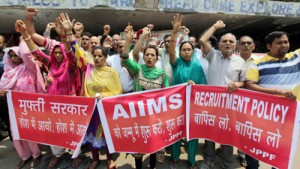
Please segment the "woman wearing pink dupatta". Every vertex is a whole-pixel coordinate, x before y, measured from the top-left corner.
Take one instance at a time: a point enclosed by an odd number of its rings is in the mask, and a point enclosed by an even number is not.
[[[1,79],[0,84],[0,94],[2,97],[5,96],[6,90],[13,90],[25,92],[40,93],[45,93],[44,86],[44,82],[38,66],[33,59],[31,53],[26,45],[22,39],[19,47],[13,47],[7,51],[4,57],[4,63],[5,65],[4,69],[4,73]],[[21,159],[17,167],[18,169],[24,167],[29,160],[33,159],[31,166],[36,166],[40,162],[41,152],[39,145],[35,143],[29,141],[19,140],[13,140],[13,143]]]
[[[76,65],[76,60],[72,52],[73,51],[67,52],[66,51],[64,46],[65,45],[61,43],[59,44],[54,46],[54,48],[52,52],[51,53],[50,57],[46,55],[46,54],[39,50],[35,50],[31,53],[33,54],[40,60],[45,64],[49,64],[50,71],[47,78],[47,94],[60,95],[79,95],[81,82],[80,81],[79,70]]]

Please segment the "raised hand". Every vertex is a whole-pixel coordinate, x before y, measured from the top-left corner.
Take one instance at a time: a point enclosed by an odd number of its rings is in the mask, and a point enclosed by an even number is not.
[[[105,39],[103,43],[103,47],[106,48],[111,48],[112,41],[112,37],[108,35]]]
[[[15,27],[16,31],[21,33],[23,37],[24,33],[27,33],[27,31],[25,23],[21,20],[17,20],[15,23]]]
[[[147,28],[149,28],[151,32],[154,28],[154,25],[152,24],[149,24],[148,23]]]
[[[32,7],[27,7],[26,10],[26,17],[29,18],[33,18],[33,16],[36,16],[38,12],[38,10],[36,8]]]
[[[124,33],[124,34],[127,40],[131,41],[133,39],[134,35],[133,27],[129,25],[125,28]]]
[[[110,25],[106,25],[102,28],[104,29],[104,33],[105,35],[109,35],[110,31]]]
[[[143,28],[142,37],[146,38],[145,39],[150,37],[150,32],[151,30],[147,27],[145,27]]]
[[[181,26],[179,30],[179,31],[183,33],[184,36],[189,34],[190,32],[190,31],[187,27],[183,26]]]
[[[66,33],[63,27],[59,18],[56,18],[55,26],[56,24],[55,29],[55,30],[61,37],[63,35],[64,37]]]
[[[171,21],[171,22],[173,26],[173,33],[177,33],[179,30],[181,26],[183,19],[183,15],[179,14],[177,14],[173,17],[173,21]]]
[[[54,27],[55,29],[55,23],[51,22],[49,22],[46,27],[46,31],[50,32]]]
[[[216,30],[224,28],[225,26],[224,22],[221,20],[220,20],[216,22],[213,26]]]
[[[67,13],[63,14],[65,13],[61,13],[59,16],[58,21],[59,21],[57,26],[61,25],[61,26],[63,30],[59,30],[60,32],[64,31],[68,32],[72,32],[73,27],[75,20],[74,20],[71,22]]]

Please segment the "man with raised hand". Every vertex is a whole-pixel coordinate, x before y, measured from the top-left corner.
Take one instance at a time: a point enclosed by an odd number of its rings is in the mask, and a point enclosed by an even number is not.
[[[245,77],[246,71],[245,61],[241,58],[233,55],[236,45],[236,38],[234,34],[228,33],[224,34],[221,38],[219,44],[219,50],[215,50],[209,43],[209,39],[213,34],[216,31],[225,27],[224,21],[218,21],[208,29],[201,38],[200,40],[202,52],[205,54],[207,59],[209,63],[208,74],[208,85],[221,86],[227,86],[227,92],[233,92],[239,88],[244,86]],[[215,143],[209,140],[205,140],[205,147],[204,152],[205,156],[203,161],[200,166],[200,169],[208,169],[214,166],[215,159],[216,155],[215,148]],[[221,145],[221,162],[222,168],[227,169],[232,168],[233,160],[233,147],[228,145]]]

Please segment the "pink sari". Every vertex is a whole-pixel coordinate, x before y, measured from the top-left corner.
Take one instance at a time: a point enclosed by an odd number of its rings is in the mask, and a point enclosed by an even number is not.
[[[11,47],[8,51],[4,56],[4,72],[0,82],[0,90],[13,90],[25,92],[40,93],[44,93],[45,91],[44,81],[39,68],[35,62],[27,46],[23,40],[18,47]],[[13,140],[13,143],[19,155],[22,160],[28,160],[31,156],[34,158],[38,158],[41,154],[41,150],[38,144],[33,142],[22,140]],[[23,63],[16,65],[13,64],[11,59],[9,56],[9,51],[14,51],[16,55],[18,55],[23,61]]]
[[[50,57],[45,54],[41,51],[39,50],[32,53],[41,59],[44,63],[45,64],[49,63],[50,73],[49,71],[48,78],[53,78],[53,79],[52,83],[47,85],[47,93],[49,94],[60,95],[78,95],[80,91],[81,84],[80,79],[80,74],[79,70],[76,65],[76,60],[72,52],[67,53],[66,54],[64,45],[61,43],[54,46],[52,51]],[[60,66],[55,57],[54,52],[56,48],[60,48],[63,56],[62,63],[61,62]]]
[[[4,72],[1,79],[0,84],[0,90],[12,90],[28,92],[39,93],[45,93],[45,87],[42,75],[38,66],[33,59],[31,54],[25,42],[21,41],[20,46],[18,47],[13,47],[9,49],[7,53],[5,53],[4,58]],[[24,62],[16,66],[13,64],[8,54],[11,50],[15,52],[23,61]]]

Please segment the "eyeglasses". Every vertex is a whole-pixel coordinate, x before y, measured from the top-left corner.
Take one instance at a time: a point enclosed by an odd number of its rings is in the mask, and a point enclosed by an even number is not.
[[[186,52],[190,52],[194,50],[190,48],[186,48],[188,49],[181,49],[181,51]]]
[[[245,44],[249,45],[249,46],[253,44],[252,42],[240,42],[241,45],[247,45]]]

